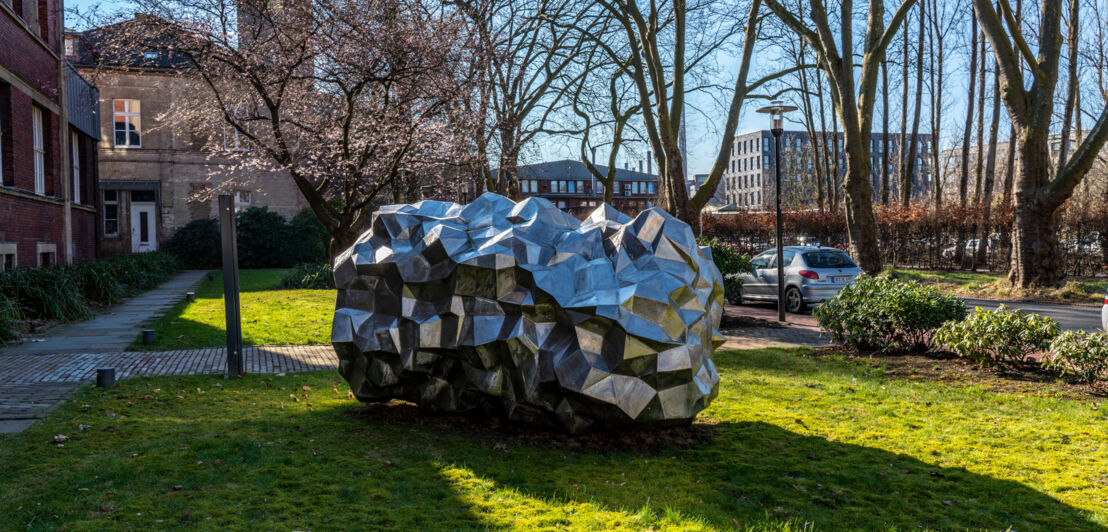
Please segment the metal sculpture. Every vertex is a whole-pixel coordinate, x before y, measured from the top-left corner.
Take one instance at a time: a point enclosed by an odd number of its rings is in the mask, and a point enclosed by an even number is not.
[[[338,295],[332,335],[342,374],[359,400],[372,403],[402,398],[436,412],[469,412],[505,416],[513,421],[558,426],[570,431],[629,424],[687,424],[716,397],[719,378],[710,353],[724,341],[717,329],[723,310],[723,281],[708,249],[699,247],[689,226],[658,208],[647,209],[632,219],[604,204],[582,222],[539,197],[517,202],[488,192],[468,205],[432,201],[386,206],[375,213],[369,230],[337,259],[334,272]]]

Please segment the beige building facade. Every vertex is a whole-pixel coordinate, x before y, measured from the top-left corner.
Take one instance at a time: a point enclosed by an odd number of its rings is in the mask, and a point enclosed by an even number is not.
[[[193,220],[216,217],[217,194],[234,194],[238,208],[265,207],[289,220],[306,207],[306,203],[288,174],[240,168],[234,153],[247,145],[225,131],[195,131],[175,120],[175,110],[189,100],[187,91],[201,90],[189,75],[182,75],[181,64],[165,51],[148,52],[141,65],[106,67],[91,54],[81,54],[87,44],[83,34],[70,34],[67,48],[81,73],[100,86],[101,140],[99,144],[99,181],[101,208],[98,224],[101,235],[101,251],[106,254],[145,252],[161,249],[177,230]]]

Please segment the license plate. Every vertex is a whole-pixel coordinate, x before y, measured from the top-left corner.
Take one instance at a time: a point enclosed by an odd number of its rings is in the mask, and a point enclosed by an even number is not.
[[[837,284],[848,283],[852,280],[853,276],[831,276],[831,282]]]

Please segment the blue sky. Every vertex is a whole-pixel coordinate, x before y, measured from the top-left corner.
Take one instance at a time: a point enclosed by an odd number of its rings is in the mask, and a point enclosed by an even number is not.
[[[692,97],[691,104],[700,107],[700,111],[688,110],[687,118],[688,175],[709,171],[716,153],[721,135],[720,128],[724,111],[707,95]],[[944,136],[950,140],[954,134],[960,139],[960,126],[964,122],[965,106],[964,95],[968,93],[965,73],[967,58],[955,55],[947,60],[946,101],[944,105],[947,121]],[[558,138],[543,138],[538,140],[534,150],[525,156],[525,162],[566,158],[577,159],[579,147],[578,139]],[[105,0],[68,0],[65,5],[67,10],[67,26],[82,30],[81,22],[68,12],[73,9],[85,13],[95,10],[104,15],[127,8],[130,2]],[[745,104],[738,129],[738,133],[768,128],[768,119],[753,110],[765,104],[765,100],[751,100]],[[757,53],[753,59],[751,79],[769,70],[775,62],[772,54]],[[633,168],[645,155],[646,145],[631,147],[637,154],[628,153],[626,159]],[[735,59],[723,57],[720,61],[723,72],[733,76]],[[926,106],[921,121],[921,131],[930,132]],[[897,103],[894,108],[891,130],[898,129]],[[899,89],[889,98],[899,102]],[[803,129],[800,124],[792,124],[788,129]],[[1002,109],[1002,123],[1008,118]],[[606,154],[598,152],[598,157],[606,158]],[[626,158],[621,156],[620,163],[621,168]],[[725,83],[732,85],[733,77]],[[944,147],[949,146],[944,139]]]

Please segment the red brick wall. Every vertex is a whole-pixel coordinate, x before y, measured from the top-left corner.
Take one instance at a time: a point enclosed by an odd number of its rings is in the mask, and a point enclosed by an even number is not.
[[[0,10],[0,63],[31,85],[55,101],[58,97],[58,60],[43,47],[39,40],[28,32],[23,21],[10,16],[6,10]],[[45,42],[60,56],[61,54],[61,40],[55,35],[56,7],[55,2],[47,2],[47,15],[50,31]],[[25,5],[36,0],[26,0]]]
[[[28,198],[20,198],[5,194],[0,196],[0,241],[8,241],[17,243],[18,261],[19,265],[32,267],[38,264],[36,253],[38,242],[54,242],[57,246],[57,259],[59,263],[63,261],[65,254],[63,236],[63,207]]]
[[[89,212],[75,207],[72,211],[72,233],[74,248],[74,262],[82,262],[96,258],[97,254],[96,246],[97,214],[94,212]]]

